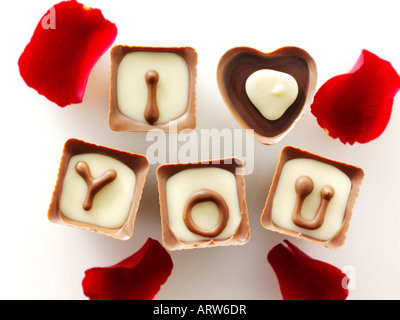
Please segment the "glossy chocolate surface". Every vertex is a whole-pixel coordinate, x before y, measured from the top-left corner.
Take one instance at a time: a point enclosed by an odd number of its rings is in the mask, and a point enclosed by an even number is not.
[[[339,248],[344,245],[352,214],[353,209],[365,174],[361,168],[348,164],[332,160],[291,146],[286,146],[282,151],[272,183],[261,218],[261,223],[266,229],[309,241],[322,245],[328,248],[335,249]],[[274,224],[272,220],[272,208],[275,194],[284,165],[290,160],[300,158],[315,160],[332,166],[338,169],[348,176],[351,182],[351,187],[342,223],[338,232],[329,240],[325,241],[310,237],[297,232],[285,229]],[[323,214],[325,214],[326,207],[324,208],[333,197],[335,192],[332,187],[327,186],[321,189],[321,204],[319,209],[320,213],[316,212],[315,221],[308,221],[302,226],[309,230],[320,226],[323,222]],[[308,188],[303,185],[304,194],[301,196],[306,196],[307,192],[312,192]],[[295,206],[293,214],[296,219],[299,215]],[[301,219],[296,222],[301,223],[305,221]]]
[[[240,160],[235,158],[213,160],[193,163],[177,164],[168,164],[160,166],[157,171],[162,229],[162,235],[164,246],[169,250],[176,250],[219,246],[242,245],[249,241],[250,235],[249,221],[245,193],[244,168]],[[209,167],[223,169],[229,171],[235,176],[237,192],[241,217],[241,220],[234,234],[229,239],[217,240],[211,239],[203,241],[193,242],[187,242],[179,240],[172,230],[169,224],[167,197],[167,189],[166,185],[169,178],[183,170],[198,168],[211,168]],[[221,232],[221,226],[226,225],[226,214],[223,201],[220,200],[219,197],[212,193],[207,192],[200,194],[200,198],[211,200],[216,202],[220,210],[220,218],[214,231],[208,234],[204,234],[204,230],[199,230],[195,227],[193,231],[202,233],[208,237],[212,237]],[[187,201],[187,205],[193,205],[200,199],[191,197]],[[182,220],[188,217],[188,212],[182,212]],[[196,193],[194,197],[199,196]],[[212,187],[212,180],[210,184]]]
[[[76,171],[84,180],[87,186],[87,194],[83,206],[84,210],[88,211],[92,208],[94,199],[96,194],[108,184],[112,182],[116,179],[117,175],[116,170],[107,170],[104,174],[97,178],[93,178],[90,169],[89,165],[84,161],[79,161],[75,167]]]
[[[229,209],[223,197],[218,193],[214,191],[206,189],[201,189],[190,196],[187,200],[186,204],[184,208],[183,217],[184,222],[187,228],[192,232],[201,236],[212,238],[218,236],[225,228],[227,224],[229,217]],[[210,201],[214,202],[217,206],[219,211],[219,218],[217,223],[214,227],[209,230],[204,229],[199,227],[193,220],[191,213],[192,210],[195,205],[202,202],[207,202],[205,201]]]
[[[306,109],[311,103],[316,86],[317,76],[317,71],[315,63],[313,59],[308,53],[301,49],[296,47],[284,47],[270,53],[263,53],[252,48],[244,47],[238,47],[229,50],[221,57],[217,71],[217,79],[220,92],[226,104],[238,122],[246,129],[254,129],[254,133],[255,139],[264,144],[273,144],[278,142],[290,132],[303,115]],[[299,91],[297,98],[284,114],[281,118],[272,121],[265,118],[252,103],[247,95],[245,88],[246,81],[251,74],[262,69],[269,69],[289,74],[295,79],[298,85]]]
[[[196,125],[196,88],[197,66],[197,52],[192,47],[181,47],[177,48],[171,47],[145,47],[123,46],[114,46],[111,52],[110,98],[109,123],[110,128],[115,131],[143,132],[155,129],[159,129],[165,132],[179,132],[185,129],[195,129]],[[119,110],[117,94],[117,74],[120,63],[127,54],[133,52],[158,52],[175,53],[182,57],[186,62],[189,72],[189,91],[186,111],[179,117],[166,123],[155,123],[158,118],[158,112],[154,96],[155,96],[156,84],[158,80],[158,75],[145,74],[142,80],[148,83],[149,97],[145,117],[147,122],[141,122],[128,117]],[[158,70],[148,70],[153,72]]]
[[[314,230],[320,228],[323,224],[325,215],[330,201],[334,195],[334,190],[332,186],[327,185],[322,188],[320,193],[321,199],[320,205],[313,219],[309,220],[305,219],[301,216],[301,211],[303,204],[305,200],[311,193],[314,187],[313,181],[310,177],[306,176],[301,176],[296,180],[295,185],[295,189],[297,196],[295,205],[292,216],[292,220],[294,224],[300,227],[305,229]]]
[[[127,240],[132,236],[134,224],[149,166],[149,162],[145,156],[131,153],[93,144],[75,139],[70,139],[65,143],[59,169],[58,176],[48,213],[48,218],[51,222],[64,225],[71,226],[86,230],[92,231],[121,240]],[[128,216],[125,222],[120,228],[114,229],[102,227],[69,219],[64,215],[60,208],[60,203],[64,180],[66,175],[70,159],[74,156],[89,153],[99,154],[114,158],[127,166],[135,173],[136,179],[134,191]],[[112,169],[103,174],[101,178],[94,184],[98,187],[106,187],[105,184],[110,183],[116,178],[116,174]],[[83,164],[78,162],[77,170],[79,175],[83,176],[89,187],[93,181],[88,175],[88,168]],[[88,190],[88,197],[89,205],[93,198],[94,194],[90,194],[90,190]],[[90,210],[90,205],[85,209]]]
[[[148,98],[146,106],[144,113],[145,120],[151,125],[155,123],[158,120],[159,116],[159,110],[156,97],[157,85],[159,79],[159,75],[157,71],[153,70],[149,70],[145,75],[145,80],[147,85],[148,91]]]

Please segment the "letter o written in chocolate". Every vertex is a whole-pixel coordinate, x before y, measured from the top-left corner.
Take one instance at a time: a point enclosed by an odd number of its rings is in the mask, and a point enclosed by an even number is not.
[[[229,216],[229,208],[223,197],[218,193],[214,191],[206,189],[201,189],[201,190],[194,192],[187,200],[184,208],[183,217],[184,222],[186,226],[191,232],[201,236],[212,238],[218,236],[225,228],[228,222]],[[193,220],[192,215],[192,210],[195,205],[201,202],[205,202],[210,201],[214,202],[217,206],[219,210],[219,218],[217,224],[213,228],[209,229],[203,229],[198,226]]]

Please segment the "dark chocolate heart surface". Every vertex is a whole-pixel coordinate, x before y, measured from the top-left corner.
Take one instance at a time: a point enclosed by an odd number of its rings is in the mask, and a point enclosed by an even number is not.
[[[230,110],[236,119],[244,129],[253,129],[255,139],[264,144],[272,144],[276,143],[285,137],[294,127],[303,115],[307,108],[311,103],[316,86],[317,78],[317,70],[316,65],[312,57],[305,50],[295,47],[284,47],[276,50],[270,53],[263,53],[250,47],[238,47],[228,50],[221,58],[217,70],[217,78],[219,89],[224,100]],[[292,76],[296,81],[299,89],[297,98],[280,118],[272,121],[265,118],[251,102],[246,92],[245,85],[249,76],[260,69],[268,69],[286,73]]]

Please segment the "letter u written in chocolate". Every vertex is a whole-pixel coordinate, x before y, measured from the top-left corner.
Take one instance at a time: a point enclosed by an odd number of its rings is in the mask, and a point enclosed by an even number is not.
[[[302,217],[301,212],[303,205],[304,201],[308,195],[310,195],[314,188],[314,184],[311,178],[307,176],[301,176],[295,181],[296,200],[292,215],[292,219],[293,223],[299,227],[311,230],[314,230],[319,228],[323,225],[325,217],[326,212],[330,201],[334,195],[334,190],[332,186],[326,185],[321,189],[320,193],[321,201],[318,209],[313,219],[309,220]]]

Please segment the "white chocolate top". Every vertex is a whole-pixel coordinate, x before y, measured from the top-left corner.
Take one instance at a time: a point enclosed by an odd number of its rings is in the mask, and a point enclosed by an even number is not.
[[[273,201],[272,212],[272,220],[274,224],[282,228],[303,234],[310,237],[321,240],[330,240],[339,230],[342,224],[351,188],[351,180],[345,173],[333,166],[314,160],[301,158],[289,160],[284,166],[281,173]],[[321,227],[315,230],[311,230],[299,227],[292,222],[292,215],[297,195],[295,191],[295,181],[301,176],[308,176],[313,180],[314,188],[310,195],[306,197],[301,212],[302,217],[309,220],[313,219],[321,202],[320,191],[325,185],[331,185],[334,189],[334,195],[327,208],[325,219]]]
[[[156,91],[157,103],[159,110],[159,120],[154,124],[164,123],[168,122],[181,116],[186,110],[188,105],[189,91],[189,70],[186,62],[183,57],[175,53],[169,52],[141,52],[129,52],[122,60],[119,66],[117,76],[117,96],[119,111],[132,119],[146,123],[144,116],[144,111],[147,103],[148,93],[147,85],[145,79],[145,74],[150,70],[154,70],[158,72],[159,78]]]
[[[133,198],[135,188],[136,178],[134,171],[121,162],[111,157],[95,153],[88,153],[72,156],[69,162],[62,188],[60,203],[60,208],[63,215],[72,220],[90,224],[106,228],[119,228],[124,224],[128,216]],[[116,179],[102,188],[94,197],[93,206],[89,211],[84,211],[83,205],[87,191],[87,185],[83,178],[76,171],[75,166],[78,161],[83,161],[87,163],[94,179],[100,176],[107,171],[112,169],[116,171],[117,175]]]
[[[185,242],[195,242],[209,239],[204,237],[197,235],[188,230],[183,220],[183,213],[186,201],[191,194],[201,189],[208,189],[217,192],[223,197],[229,208],[229,219],[226,227],[219,236],[215,237],[216,240],[228,239],[235,233],[241,221],[241,217],[236,180],[234,174],[224,169],[206,167],[208,168],[198,168],[183,170],[168,178],[166,186],[167,206],[170,228],[178,239]],[[200,228],[209,229],[216,226],[219,216],[218,208],[212,201],[197,203],[192,210],[192,217],[194,221]]]
[[[246,82],[245,87],[246,92],[250,100],[265,118],[269,120],[276,120],[280,118],[296,99],[299,91],[297,81],[290,75],[286,73],[268,69],[263,69],[257,71],[250,75]]]

